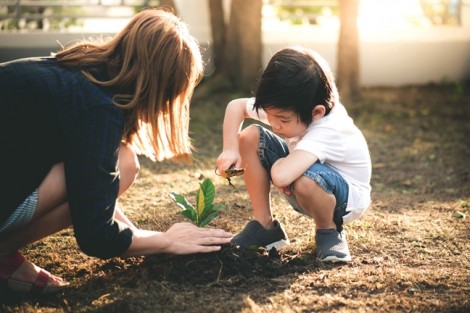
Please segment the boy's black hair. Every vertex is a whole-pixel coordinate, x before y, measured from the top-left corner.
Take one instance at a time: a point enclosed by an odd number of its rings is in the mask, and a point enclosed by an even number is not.
[[[333,75],[326,61],[318,54],[312,50],[300,47],[293,47],[280,50],[274,54],[260,78],[255,97],[256,100],[254,106],[255,110],[270,108],[276,108],[286,110],[291,110],[296,113],[300,121],[308,126],[312,121],[312,113],[315,106],[322,105],[326,108],[326,115],[329,113],[339,99],[338,94]]]

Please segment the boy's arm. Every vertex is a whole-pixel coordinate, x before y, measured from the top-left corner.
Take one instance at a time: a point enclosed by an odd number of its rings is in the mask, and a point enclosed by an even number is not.
[[[293,150],[287,157],[278,159],[273,165],[271,169],[271,176],[273,183],[276,187],[280,188],[288,186],[297,179],[312,165],[319,159],[311,153],[305,151],[299,150]]]
[[[248,116],[246,109],[246,104],[249,98],[240,98],[230,101],[228,104],[225,113],[223,125],[223,150],[218,159],[217,160],[217,166],[220,172],[226,170],[231,166],[240,167],[241,165],[241,158],[239,152],[239,133],[243,122]]]

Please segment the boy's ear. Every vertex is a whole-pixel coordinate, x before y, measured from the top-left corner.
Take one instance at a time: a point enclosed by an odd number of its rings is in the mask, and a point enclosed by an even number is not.
[[[312,121],[315,121],[325,116],[326,110],[325,106],[321,105],[316,105],[312,111]]]

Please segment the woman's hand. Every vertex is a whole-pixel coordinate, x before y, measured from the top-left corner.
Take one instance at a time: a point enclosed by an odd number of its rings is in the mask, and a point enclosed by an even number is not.
[[[165,252],[172,254],[183,254],[204,253],[217,251],[221,249],[221,245],[230,243],[233,235],[223,230],[217,229],[202,228],[190,223],[176,223],[170,227],[167,231],[163,233],[169,245],[166,247]]]
[[[223,230],[218,229],[200,228],[193,224],[189,223],[176,223],[169,228],[166,232],[161,232],[139,229],[133,230],[133,236],[131,245],[127,251],[122,255],[123,257],[153,255],[159,253],[178,254],[184,254],[205,253],[217,251],[221,249],[221,245],[230,243],[233,235]]]

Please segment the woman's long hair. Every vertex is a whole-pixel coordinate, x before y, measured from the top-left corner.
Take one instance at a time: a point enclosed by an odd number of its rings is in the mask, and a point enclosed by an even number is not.
[[[154,160],[161,160],[167,158],[189,159],[192,147],[188,133],[189,123],[189,104],[193,91],[203,74],[203,62],[197,41],[189,33],[187,26],[174,14],[158,9],[149,9],[136,14],[123,30],[112,39],[104,43],[82,42],[58,52],[55,56],[60,64],[81,69],[83,74],[95,84],[111,88],[115,93],[112,101],[119,107],[128,112],[123,136],[123,140],[131,144],[139,154],[143,154]],[[110,80],[101,81],[91,74],[96,70],[105,70]]]

